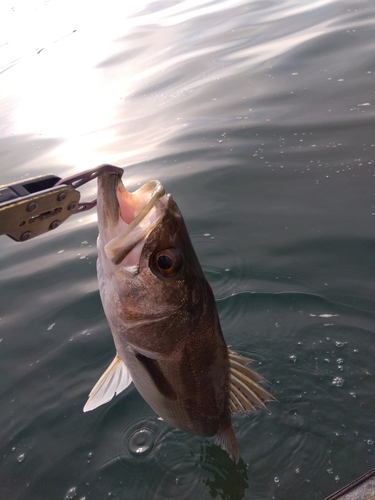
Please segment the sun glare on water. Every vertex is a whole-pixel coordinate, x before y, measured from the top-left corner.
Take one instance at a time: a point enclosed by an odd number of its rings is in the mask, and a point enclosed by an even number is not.
[[[122,1],[98,2],[63,0],[43,1],[42,0],[2,1],[0,8],[0,71],[2,80],[0,102],[3,120],[3,130],[6,135],[33,134],[47,138],[58,138],[64,143],[55,153],[64,164],[79,164],[79,168],[87,168],[98,161],[98,145],[111,143],[111,129],[104,126],[113,121],[114,109],[118,102],[118,93],[107,92],[103,91],[102,73],[96,68],[108,53],[108,47],[116,38],[124,35],[127,22],[131,23],[131,15],[142,10],[146,2],[126,2]],[[113,8],[117,15],[113,17]],[[103,162],[106,154],[103,150]]]

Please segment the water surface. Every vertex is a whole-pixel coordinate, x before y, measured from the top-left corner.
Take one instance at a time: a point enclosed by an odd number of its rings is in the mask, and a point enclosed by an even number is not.
[[[375,352],[374,181],[374,6],[372,0],[272,1],[143,1],[132,7],[114,0],[103,3],[37,1],[7,2],[1,7],[0,82],[0,153],[1,183],[5,183],[51,172],[62,177],[106,162],[124,167],[126,187],[133,189],[152,178],[158,178],[179,204],[203,267],[215,293],[226,341],[238,352],[255,360],[254,367],[271,382],[270,389],[279,402],[270,405],[271,416],[261,412],[232,418],[243,456],[237,467],[211,440],[190,436],[160,421],[133,387],[107,405],[85,415],[82,411],[89,391],[114,356],[114,347],[98,295],[95,269],[97,225],[94,211],[73,217],[55,231],[25,243],[16,243],[4,236],[0,240],[0,336],[1,444],[0,497],[34,500],[56,499],[151,498],[294,499],[319,500],[374,467],[374,356]],[[96,194],[94,182],[82,193],[88,199]]]

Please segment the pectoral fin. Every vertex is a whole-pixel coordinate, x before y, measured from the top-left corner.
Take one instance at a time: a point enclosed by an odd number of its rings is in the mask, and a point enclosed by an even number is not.
[[[257,411],[255,406],[259,406],[269,412],[264,403],[268,401],[276,401],[276,399],[265,389],[258,382],[268,382],[265,378],[247,366],[246,363],[252,361],[228,349],[230,367],[229,371],[230,377],[230,410],[232,414],[245,412],[250,410]]]
[[[83,409],[84,412],[90,411],[111,400],[115,396],[127,388],[132,381],[131,375],[123,361],[116,355],[114,359],[110,365],[100,378],[91,391],[88,400]]]

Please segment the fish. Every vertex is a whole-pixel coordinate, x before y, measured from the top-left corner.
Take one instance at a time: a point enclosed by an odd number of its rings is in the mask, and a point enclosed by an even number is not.
[[[98,214],[97,269],[100,296],[105,314],[111,330],[116,350],[114,359],[93,388],[84,407],[84,412],[90,411],[107,402],[123,391],[133,382],[139,393],[161,419],[177,428],[197,436],[215,436],[215,441],[237,464],[240,458],[240,449],[232,424],[231,415],[261,408],[268,411],[265,402],[276,400],[261,384],[267,380],[247,365],[251,360],[237,353],[227,346],[223,335],[213,292],[204,274],[188,233],[183,217],[175,201],[159,181],[150,181],[132,193],[127,190],[119,176],[108,172],[98,176],[97,210]]]

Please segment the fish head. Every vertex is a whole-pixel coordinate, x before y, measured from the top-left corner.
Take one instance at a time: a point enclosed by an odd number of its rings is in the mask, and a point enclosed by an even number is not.
[[[122,182],[115,174],[103,174],[98,179],[98,271],[100,291],[105,312],[113,333],[117,349],[119,350],[118,336],[140,350],[152,356],[157,345],[158,354],[171,352],[191,326],[192,317],[200,314],[197,308],[202,295],[206,293],[207,283],[191,242],[181,212],[171,195],[166,194],[161,183],[157,181],[150,181],[133,193],[128,192]],[[178,330],[173,334],[169,331],[171,323],[175,324],[178,317]]]

